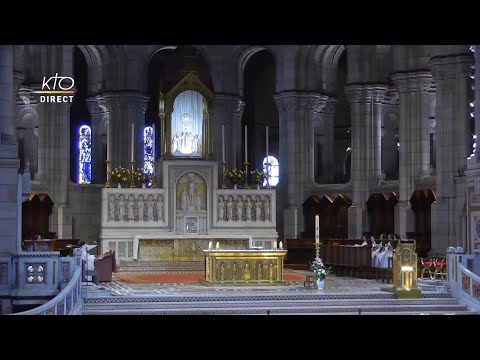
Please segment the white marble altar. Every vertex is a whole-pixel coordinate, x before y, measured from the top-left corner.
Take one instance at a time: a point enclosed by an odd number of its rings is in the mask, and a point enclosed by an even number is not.
[[[137,260],[141,240],[174,241],[198,239],[201,246],[207,245],[206,239],[217,240],[248,240],[248,247],[261,246],[266,249],[273,249],[273,244],[278,238],[276,227],[276,205],[275,189],[218,189],[218,163],[213,161],[176,159],[163,161],[160,179],[157,183],[160,188],[120,188],[102,188],[102,225],[100,237],[103,251],[115,250],[118,260]]]

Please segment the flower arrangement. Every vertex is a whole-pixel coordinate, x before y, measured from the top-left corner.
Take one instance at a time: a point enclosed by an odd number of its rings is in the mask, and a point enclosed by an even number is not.
[[[141,185],[145,180],[145,177],[143,171],[143,169],[139,168],[137,168],[133,173],[133,178],[134,182],[140,182]],[[127,172],[130,173],[130,171]]]
[[[244,181],[245,172],[242,170],[232,169],[234,170],[228,170],[226,174],[228,179],[235,184],[242,183],[240,182]]]
[[[129,171],[126,169],[122,167],[115,167],[110,173],[110,175],[114,182],[119,183],[117,184],[122,184],[126,183],[129,179]]]
[[[324,280],[327,274],[331,273],[331,267],[327,268],[324,264],[322,259],[318,257],[314,259],[314,260],[310,265],[310,269],[313,271],[315,279],[318,280]]]
[[[264,172],[258,169],[255,169],[250,171],[250,174],[252,178],[252,182],[255,184],[261,184],[263,180],[265,175]]]

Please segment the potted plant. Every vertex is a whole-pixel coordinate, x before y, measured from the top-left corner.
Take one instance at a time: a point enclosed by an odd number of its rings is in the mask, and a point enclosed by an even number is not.
[[[318,257],[316,257],[312,263],[311,261],[310,268],[314,275],[317,284],[317,288],[319,289],[323,289],[325,280],[327,274],[331,273],[331,267],[327,268],[324,264],[322,259]]]
[[[234,189],[237,189],[237,185],[243,181],[244,181],[245,172],[242,170],[233,169],[228,171],[227,174],[228,179],[234,184]]]
[[[118,184],[118,188],[121,188],[121,184],[125,184],[128,181],[129,177],[128,178],[129,173],[128,170],[120,166],[113,169],[110,173],[110,175],[114,182]]]
[[[250,173],[252,180],[253,184],[255,184],[258,190],[260,188],[260,184],[261,184],[263,180],[265,175],[262,170],[257,169],[253,169],[255,170],[251,170]]]

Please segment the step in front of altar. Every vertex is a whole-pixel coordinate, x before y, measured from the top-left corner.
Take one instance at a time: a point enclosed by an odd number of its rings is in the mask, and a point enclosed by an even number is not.
[[[183,272],[205,272],[205,261],[176,261],[172,262],[156,261],[122,261],[117,268],[117,272],[134,273],[163,273],[176,272],[174,273]]]

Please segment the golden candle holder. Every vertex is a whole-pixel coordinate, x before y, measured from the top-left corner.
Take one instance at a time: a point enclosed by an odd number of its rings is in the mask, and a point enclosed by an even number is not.
[[[109,179],[109,165],[111,162],[110,160],[106,160],[105,162],[106,166],[106,179],[105,186],[106,188],[110,188],[111,187]]]
[[[266,168],[266,188],[270,189],[271,188],[269,182],[269,168],[271,164],[270,164],[267,159],[267,163],[265,164]]]
[[[226,162],[222,162],[223,171],[222,182],[222,188],[225,189],[227,188],[225,180],[226,178]]]
[[[247,162],[244,163],[245,169],[245,182],[244,187],[245,189],[249,189],[248,178],[248,167],[249,163]]]
[[[133,160],[130,161],[131,166],[130,183],[130,188],[134,188],[136,187],[134,181],[134,167],[135,161]]]

